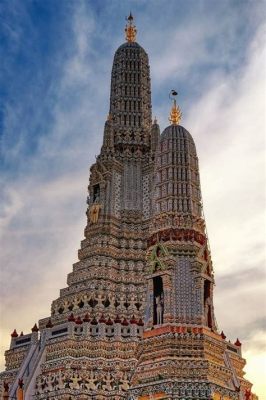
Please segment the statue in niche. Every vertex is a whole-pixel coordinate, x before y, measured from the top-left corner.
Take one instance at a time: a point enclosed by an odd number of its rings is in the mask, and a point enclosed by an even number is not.
[[[212,321],[211,304],[211,300],[209,299],[207,299],[205,303],[204,310],[205,317],[205,321],[206,325],[210,328],[212,328]]]
[[[163,322],[163,294],[156,297],[155,298],[156,307],[157,325],[161,325]]]
[[[99,184],[95,184],[93,188],[92,204],[89,207],[88,216],[89,214],[89,221],[93,224],[97,223],[99,218],[99,213],[101,208],[100,201],[100,186]]]
[[[93,201],[93,203],[99,203],[100,198],[100,194],[99,191],[97,191],[94,196]]]
[[[93,203],[90,207],[89,210],[89,219],[90,223],[94,224],[98,222],[100,210],[102,205]]]

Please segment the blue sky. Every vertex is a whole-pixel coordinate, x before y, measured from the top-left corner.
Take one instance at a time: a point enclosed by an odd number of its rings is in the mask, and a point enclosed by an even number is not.
[[[77,251],[86,221],[85,212],[89,168],[101,146],[104,122],[108,113],[111,67],[115,50],[124,40],[125,17],[131,9],[136,19],[138,42],[148,51],[151,67],[153,115],[157,116],[162,130],[168,123],[169,105],[168,93],[173,87],[179,91],[178,101],[183,113],[182,123],[192,134],[196,142],[200,163],[204,205],[217,283],[215,292],[216,314],[220,328],[234,341],[238,335],[244,343],[244,355],[248,357],[247,376],[255,382],[255,389],[263,398],[263,364],[266,352],[265,345],[265,186],[265,5],[265,1],[163,0],[108,1],[54,0],[36,1],[0,0],[0,60],[0,186],[1,299],[2,309],[1,355],[9,343],[9,333],[14,329],[28,331],[36,320],[49,314],[51,301],[58,296],[59,288],[66,286],[66,274],[71,271],[71,264],[77,260]]]
[[[245,50],[254,34],[254,22],[259,23],[262,17],[258,9],[259,2],[227,1],[220,2],[208,1],[84,1],[1,1],[1,18],[3,22],[1,35],[2,49],[1,116],[2,130],[1,154],[3,158],[4,168],[10,172],[25,167],[24,157],[30,157],[40,151],[40,141],[50,135],[55,121],[55,108],[59,106],[62,112],[67,113],[80,103],[82,97],[89,99],[93,97],[102,102],[101,113],[98,117],[103,124],[105,115],[108,111],[108,97],[111,62],[114,51],[121,41],[125,16],[130,8],[136,13],[140,41],[150,54],[153,89],[153,108],[159,114],[167,105],[167,95],[170,87],[175,86],[180,93],[180,103],[186,107],[204,95],[203,91],[216,77],[240,68],[246,57]],[[63,79],[67,74],[66,67],[75,57],[79,57],[84,71],[74,71],[67,84]],[[82,26],[75,26],[81,22]]]

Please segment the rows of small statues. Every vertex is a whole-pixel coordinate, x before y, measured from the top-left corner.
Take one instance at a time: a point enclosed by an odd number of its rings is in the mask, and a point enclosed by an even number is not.
[[[199,217],[192,216],[189,214],[185,215],[177,215],[173,213],[171,214],[161,214],[155,217],[153,223],[152,230],[162,228],[169,226],[173,226],[185,228],[190,229],[194,229],[198,230],[203,233],[205,232],[205,223],[203,219]]]
[[[60,370],[59,372],[46,375],[40,375],[36,381],[36,395],[48,392],[65,389],[95,391],[93,390],[110,391],[127,391],[129,388],[129,380],[126,372],[118,371],[111,374],[109,371],[93,371],[93,370],[81,373],[77,371],[71,371],[63,372]]]
[[[133,391],[133,395],[137,397],[140,395],[149,395],[151,399],[156,399],[156,393],[160,393],[171,394],[171,399],[173,394],[182,400],[186,400],[198,398],[202,398],[203,400],[207,398],[209,399],[211,395],[211,388],[207,385],[203,383],[202,384],[194,383],[187,383],[189,384],[179,382],[175,387],[166,383],[161,384],[157,385],[148,389],[150,393],[147,393],[147,389]]]
[[[85,295],[72,298],[68,300],[66,299],[56,306],[59,308],[55,309],[53,308],[54,313],[59,314],[84,308],[88,308],[88,305],[91,309],[95,309],[97,307],[100,309],[108,308],[109,307],[117,309],[119,312],[119,309],[131,309],[132,311],[137,310],[137,311],[141,309],[142,305],[137,297],[132,295],[131,298],[127,299],[126,298],[117,300],[117,299],[110,297],[109,299],[106,295],[102,293],[96,293],[96,295],[90,296]],[[145,299],[141,299],[142,302]]]

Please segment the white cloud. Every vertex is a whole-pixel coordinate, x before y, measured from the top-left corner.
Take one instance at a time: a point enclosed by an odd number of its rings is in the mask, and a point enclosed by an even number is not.
[[[48,134],[39,138],[36,154],[26,159],[19,174],[7,183],[2,176],[2,190],[1,233],[1,325],[5,327],[1,335],[3,350],[9,346],[9,333],[15,328],[28,332],[35,321],[49,314],[51,301],[59,296],[59,289],[65,286],[67,273],[71,271],[71,264],[77,261],[77,252],[86,222],[86,190],[88,178],[89,166],[99,150],[103,128],[104,116],[100,119],[96,111],[102,94],[93,97],[89,94],[102,70],[92,71],[87,57],[91,49],[88,42],[85,49],[86,36],[94,29],[94,20],[77,8],[73,18],[74,42],[71,56],[64,63],[61,77],[58,83],[58,103],[55,105],[52,118],[53,122]],[[20,107],[6,114],[6,129],[11,135],[18,125],[23,107]],[[6,154],[7,157],[26,158],[21,153],[22,145],[12,146],[12,153]],[[40,100],[29,94],[27,98],[32,106]],[[25,140],[27,126],[21,125],[21,141]],[[73,96],[73,104],[67,102],[68,95]],[[37,120],[41,115],[33,115]]]
[[[5,230],[9,225],[13,218],[21,208],[21,203],[22,205],[21,199],[18,193],[10,188],[6,189],[5,191],[3,187],[2,188],[2,194],[1,198],[2,208],[0,212],[0,234],[3,235]]]
[[[266,246],[265,239],[266,224],[265,203],[265,98],[266,92],[264,30],[260,29],[246,53],[245,60],[239,69],[217,77],[199,101],[192,107],[187,119],[187,126],[192,133],[196,134],[196,141],[201,168],[201,180],[209,237],[212,250],[217,286],[215,293],[216,314],[220,328],[225,330],[231,340],[235,340],[237,336],[244,338],[243,348],[247,350],[248,360],[253,366],[259,353],[266,355],[266,348],[256,346],[258,332],[254,330],[257,322],[266,318],[265,284],[265,250]],[[255,390],[261,390],[261,376],[257,374],[258,368],[248,368],[248,377],[255,385]],[[224,285],[218,286],[225,275],[228,282],[233,282],[228,291]],[[246,280],[241,279],[248,269],[251,273],[246,275]],[[264,336],[265,334],[265,324],[260,327]]]

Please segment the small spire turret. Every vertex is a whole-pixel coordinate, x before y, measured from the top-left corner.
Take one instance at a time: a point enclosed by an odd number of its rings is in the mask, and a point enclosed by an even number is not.
[[[35,323],[32,329],[31,328],[32,332],[38,332],[39,330],[36,323]]]
[[[11,333],[11,337],[14,338],[18,337],[18,334],[15,328],[14,331]]]
[[[136,41],[136,37],[137,31],[136,27],[133,23],[134,18],[133,17],[130,11],[130,14],[126,19],[128,22],[125,28],[125,30],[126,40],[129,42],[134,42]]]
[[[153,155],[155,152],[159,141],[160,135],[160,128],[158,124],[157,118],[155,116],[151,129],[151,148]]]

